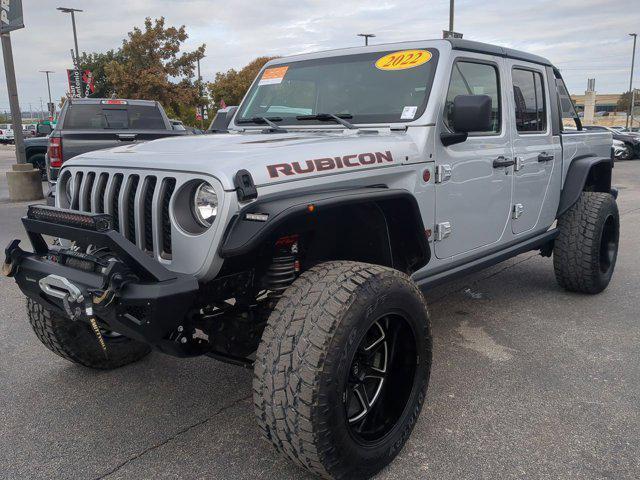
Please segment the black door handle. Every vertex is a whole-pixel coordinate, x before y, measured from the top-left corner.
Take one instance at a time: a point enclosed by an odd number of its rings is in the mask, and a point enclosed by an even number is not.
[[[546,162],[551,161],[554,159],[554,155],[552,154],[550,155],[545,152],[543,152],[538,155],[538,162]]]
[[[503,156],[499,156],[498,158],[493,161],[493,168],[508,167],[513,165],[516,163],[514,159],[507,159],[507,158]]]

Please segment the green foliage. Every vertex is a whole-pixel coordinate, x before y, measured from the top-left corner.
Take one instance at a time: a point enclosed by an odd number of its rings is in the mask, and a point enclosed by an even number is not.
[[[214,101],[209,111],[215,113],[220,107],[220,102],[223,101],[228,105],[238,105],[242,99],[258,73],[266,63],[276,57],[258,57],[239,71],[231,69],[226,72],[221,72],[217,73],[213,82],[208,83],[207,87],[210,94],[210,98]]]

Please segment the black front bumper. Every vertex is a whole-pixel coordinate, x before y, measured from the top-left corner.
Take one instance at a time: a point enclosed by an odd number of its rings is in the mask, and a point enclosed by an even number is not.
[[[74,321],[88,321],[85,308],[90,306],[95,316],[111,330],[152,345],[165,353],[180,356],[190,356],[199,354],[188,340],[183,340],[180,327],[194,303],[199,286],[195,277],[170,271],[136,247],[119,233],[110,228],[108,216],[87,214],[39,206],[30,208],[29,213],[22,221],[35,252],[24,252],[18,245],[19,241],[15,240],[6,248],[5,274],[14,277],[21,291],[27,296],[60,315],[69,317],[69,308],[78,314]],[[86,268],[91,262],[74,257],[73,267],[67,257],[69,250],[47,245],[42,234],[74,241],[78,244],[104,248],[120,268],[119,274],[114,274],[115,268],[108,267]],[[46,277],[65,280],[82,293],[82,300],[75,302],[52,295],[40,284]],[[105,221],[101,224],[86,219]],[[78,264],[84,265],[85,269],[77,268]]]

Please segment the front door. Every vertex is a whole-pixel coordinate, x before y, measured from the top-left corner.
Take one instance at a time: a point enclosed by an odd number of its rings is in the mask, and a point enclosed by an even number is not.
[[[544,67],[511,61],[510,65],[513,101],[509,114],[513,117],[511,123],[515,158],[517,162],[515,167],[512,230],[514,234],[521,234],[534,229],[539,219],[549,187],[554,166],[561,164],[559,138],[553,137],[550,119],[550,108]]]
[[[500,241],[507,226],[510,215],[513,166],[502,166],[513,158],[510,143],[510,133],[507,128],[504,112],[507,104],[505,88],[507,84],[499,71],[504,59],[466,52],[453,60],[448,91],[442,119],[438,126],[440,132],[452,131],[449,127],[453,124],[451,109],[454,98],[459,95],[489,95],[492,101],[492,126],[490,131],[470,134],[466,141],[446,147],[440,143],[436,152],[436,164],[441,174],[436,185],[436,229],[435,256],[442,259],[481,250]]]

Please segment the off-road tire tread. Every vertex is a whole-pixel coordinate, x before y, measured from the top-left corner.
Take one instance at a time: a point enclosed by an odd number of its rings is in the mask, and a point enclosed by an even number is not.
[[[577,202],[559,218],[558,223],[559,234],[555,241],[554,248],[554,271],[558,284],[568,291],[594,294],[604,290],[600,281],[599,266],[599,249],[600,229],[599,220],[603,210],[612,209],[618,217],[618,209],[614,198],[610,193],[594,192],[583,192]]]
[[[57,315],[31,299],[27,299],[27,310],[29,321],[37,337],[41,343],[54,353],[69,361],[89,368],[107,370],[117,368],[138,361],[151,351],[151,347],[135,340],[122,338],[117,348],[108,350],[108,358],[98,349],[88,349],[81,338],[74,334],[78,328],[91,328],[79,322],[74,325],[69,325],[70,320]]]
[[[337,408],[319,397],[320,377],[333,332],[343,315],[353,302],[356,290],[376,276],[391,274],[401,278],[412,286],[418,295],[422,294],[408,276],[396,270],[380,266],[348,261],[334,261],[320,264],[305,272],[287,289],[271,314],[257,352],[253,384],[255,414],[264,437],[295,463],[308,469],[324,478],[336,478],[334,470],[330,473],[335,446],[331,444],[327,427],[313,427],[312,405],[319,409]]]

